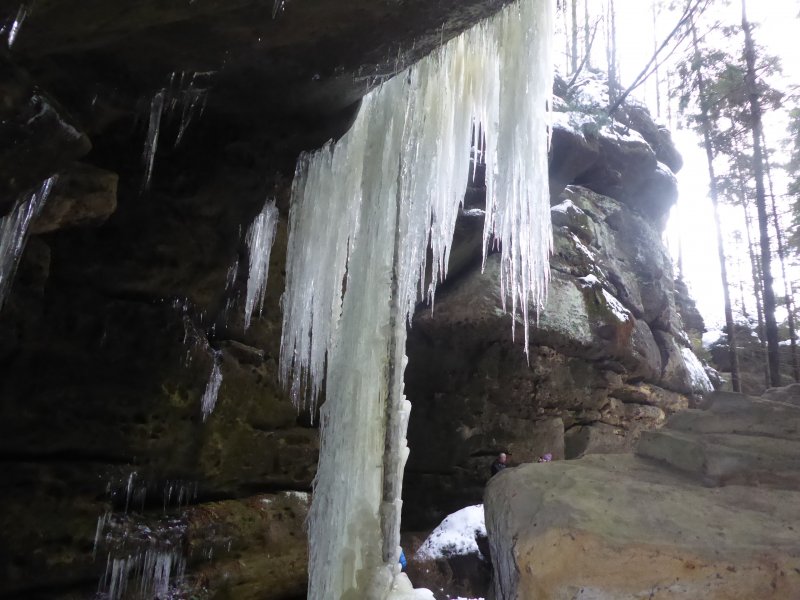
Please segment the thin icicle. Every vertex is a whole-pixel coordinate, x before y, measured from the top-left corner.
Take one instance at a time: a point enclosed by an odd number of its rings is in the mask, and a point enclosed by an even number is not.
[[[180,101],[182,105],[181,115],[181,119],[174,146],[179,146],[186,132],[198,113],[202,114],[203,109],[207,100],[208,91],[205,89],[194,87],[195,80],[198,74],[195,73],[188,88],[180,92]]]
[[[142,191],[148,191],[150,184],[158,142],[161,120],[164,108],[165,94],[165,90],[163,89],[155,93],[150,104],[150,111],[147,137],[145,141],[143,156],[145,171],[142,186]]]
[[[0,219],[0,310],[2,308],[11,288],[19,261],[26,245],[30,223],[41,211],[58,177],[54,176],[45,181],[38,190],[19,202],[15,208],[6,216]]]
[[[260,214],[255,218],[248,231],[246,239],[249,252],[249,272],[245,308],[245,329],[249,328],[252,316],[262,312],[268,278],[270,255],[276,232],[279,215],[275,200],[271,199],[266,202]]]
[[[288,0],[274,0],[273,4],[272,15],[272,19],[276,19],[279,13],[280,13],[284,10]]]
[[[214,362],[201,402],[201,408],[203,416],[203,421],[206,421],[208,417],[213,411],[216,405],[219,391],[223,379],[219,361],[215,358]]]
[[[299,160],[292,191],[280,372],[298,405],[308,398],[313,410],[324,379],[327,399],[321,410],[321,452],[310,517],[310,599],[337,599],[347,595],[372,599],[387,598],[395,575],[399,541],[400,483],[407,453],[405,435],[410,406],[403,396],[406,327],[421,294],[433,298],[437,282],[446,275],[453,230],[467,183],[473,127],[479,126],[485,137],[487,212],[484,240],[501,246],[503,263],[501,283],[504,304],[509,299],[512,313],[524,323],[527,350],[528,307],[540,305],[546,291],[551,238],[547,178],[547,106],[551,75],[549,44],[552,7],[550,0],[523,0],[455,39],[365,97],[360,112],[350,131],[341,140]],[[426,255],[431,248],[433,280],[425,290]]]
[[[28,7],[24,4],[20,4],[16,17],[10,27],[7,40],[9,50],[13,45],[19,33],[20,29],[28,14]]]

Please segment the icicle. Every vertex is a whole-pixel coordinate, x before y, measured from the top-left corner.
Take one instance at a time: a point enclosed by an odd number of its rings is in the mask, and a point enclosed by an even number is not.
[[[0,220],[0,308],[1,310],[11,288],[15,273],[27,241],[28,230],[32,219],[40,213],[58,177],[54,176],[45,181],[40,188],[26,199],[19,202],[12,212]]]
[[[486,139],[487,218],[484,233],[485,246],[492,240],[502,248],[501,295],[524,325],[527,351],[528,306],[541,304],[546,290],[551,239],[547,177],[547,104],[551,81],[549,45],[552,6],[550,0],[523,0],[455,39],[365,97],[360,112],[350,131],[335,144],[299,160],[292,191],[280,372],[298,404],[308,399],[313,410],[324,378],[327,398],[321,409],[321,452],[309,521],[310,541],[309,599],[386,598],[397,574],[401,478],[408,452],[405,437],[410,405],[403,395],[406,328],[421,293],[433,299],[437,282],[446,275],[450,243],[468,178],[472,129],[479,125]],[[425,290],[426,254],[431,248],[433,280]]]
[[[165,95],[165,90],[163,89],[155,93],[150,104],[150,115],[147,136],[144,147],[143,158],[145,169],[144,177],[142,187],[142,191],[147,191],[149,188],[153,170],[154,162],[158,144],[160,125],[164,107]]]
[[[187,524],[181,518],[170,517],[155,522],[140,516],[106,514],[98,524],[98,530],[103,530],[102,544],[107,548],[107,562],[104,576],[100,580],[98,588],[99,596],[108,600],[119,600],[123,598],[139,598],[143,600],[154,598],[172,598],[174,593],[170,586],[177,584],[185,573],[186,561],[184,547],[186,542]],[[134,586],[130,585],[130,579],[134,577]]]
[[[288,0],[274,0],[273,4],[272,15],[273,20],[276,19],[278,14],[284,10]]]
[[[222,374],[219,362],[215,357],[214,363],[212,368],[206,388],[201,401],[201,408],[203,417],[204,422],[214,410],[217,400],[219,391],[222,381]]]
[[[188,88],[181,92],[181,100],[183,107],[181,113],[181,119],[174,146],[179,146],[189,126],[193,121],[195,116],[198,112],[202,115],[203,109],[207,100],[208,90],[193,87],[195,77],[199,74],[195,73],[192,78],[192,82]]]
[[[28,9],[25,4],[21,4],[18,9],[17,15],[10,28],[7,40],[9,50],[13,45],[19,33],[21,27],[28,14]]]
[[[253,313],[261,314],[263,306],[268,278],[270,255],[276,232],[279,215],[274,198],[265,203],[261,213],[255,218],[248,231],[246,239],[249,252],[249,273],[245,309],[245,329],[249,328]]]

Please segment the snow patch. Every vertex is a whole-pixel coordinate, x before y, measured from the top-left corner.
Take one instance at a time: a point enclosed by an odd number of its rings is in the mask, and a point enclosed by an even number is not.
[[[305,504],[309,503],[311,499],[311,495],[307,492],[291,491],[287,491],[283,493],[286,497],[295,499]]]
[[[567,112],[553,112],[551,116],[551,123],[553,127],[563,129],[576,136],[583,136],[583,127],[586,125],[594,126],[597,118],[593,115],[576,111],[571,111]]]
[[[589,107],[606,108],[609,104],[608,86],[607,83],[599,79],[588,77],[579,79],[570,91],[570,97],[572,101],[583,106]]]
[[[550,208],[551,212],[555,212],[563,214],[577,214],[581,215],[585,214],[583,210],[578,207],[569,199],[565,199],[558,204],[554,205]]]
[[[612,294],[606,289],[594,274],[590,274],[586,276],[578,278],[579,283],[583,289],[600,287],[603,297],[608,307],[620,322],[626,322],[633,319],[632,313]]]
[[[571,234],[571,238],[576,247],[576,249],[585,255],[593,264],[597,262],[594,253],[586,246],[585,246],[575,234]]]
[[[616,318],[621,322],[626,322],[632,319],[632,314],[620,301],[604,288],[602,290],[604,298],[608,306]]]
[[[583,277],[579,277],[578,280],[583,288],[599,286],[602,284],[594,274],[590,274]]]
[[[461,509],[445,518],[442,522],[428,537],[416,553],[416,558],[426,560],[444,558],[456,555],[463,555],[479,553],[476,536],[486,536],[486,530],[483,504],[479,504]]]
[[[616,141],[620,143],[633,143],[645,145],[649,147],[649,145],[640,133],[630,128],[621,125],[617,123],[610,123],[603,126],[600,130],[600,134],[605,137]]]

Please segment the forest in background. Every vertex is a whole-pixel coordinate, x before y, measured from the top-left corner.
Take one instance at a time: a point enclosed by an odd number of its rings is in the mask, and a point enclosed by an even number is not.
[[[707,251],[718,254],[719,273],[707,273],[723,291],[718,313],[723,314],[722,335],[706,349],[695,348],[725,373],[732,390],[756,393],[766,388],[800,380],[800,364],[797,335],[797,292],[800,287],[800,112],[797,86],[783,71],[782,57],[773,51],[773,40],[759,37],[762,27],[750,18],[747,0],[651,0],[634,4],[623,0],[559,0],[557,44],[560,48],[559,70],[570,88],[600,70],[608,76],[608,105],[602,110],[611,118],[624,100],[645,103],[653,115],[672,131],[688,129],[701,149],[707,176],[694,193],[707,196],[713,209],[714,232],[706,237]],[[678,244],[674,251],[677,277],[682,278],[686,263],[695,258]],[[787,4],[796,18],[800,9],[794,0],[775,0],[772,4]],[[636,35],[638,52],[632,53],[622,41]],[[703,285],[688,281],[695,296],[705,293]],[[692,214],[673,216],[677,228]]]

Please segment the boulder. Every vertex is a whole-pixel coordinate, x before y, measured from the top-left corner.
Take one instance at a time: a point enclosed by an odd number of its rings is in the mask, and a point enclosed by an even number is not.
[[[770,388],[765,391],[762,396],[763,398],[777,402],[789,403],[800,407],[800,384],[795,383],[784,387],[774,388]]]
[[[703,409],[681,411],[673,415],[661,430],[643,432],[634,454],[587,456],[575,461],[526,465],[491,480],[486,489],[486,522],[495,572],[494,591],[496,600],[523,598],[660,598],[779,599],[792,597],[800,587],[800,535],[796,528],[794,508],[800,499],[800,407],[790,403],[718,392],[707,396]],[[773,390],[772,397],[796,396],[796,390]],[[568,431],[568,455],[572,437]]]
[[[646,108],[632,101],[625,103],[610,117],[607,112],[609,104],[606,81],[603,74],[588,71],[569,85],[557,76],[554,86],[555,95],[550,162],[550,174],[556,195],[567,185],[576,184],[621,201],[663,229],[670,209],[677,199],[677,182],[674,176],[682,166],[682,159],[665,128],[656,124]]]
[[[586,454],[613,454],[630,450],[633,446],[633,441],[627,437],[623,428],[605,423],[598,422],[593,424],[576,426],[566,431],[565,436],[566,458],[571,459],[578,458]]]
[[[486,494],[486,521],[494,568],[494,597],[499,600],[547,598],[557,599],[589,598],[622,600],[639,598],[680,599],[782,599],[792,597],[800,587],[800,574],[795,567],[800,559],[800,543],[795,514],[800,492],[741,486],[711,489],[631,455],[604,455],[554,463],[526,465],[490,482]]]
[[[82,163],[76,163],[61,173],[43,209],[31,224],[30,232],[35,235],[50,232],[67,227],[86,226],[96,226],[101,224],[116,210],[117,202],[116,196],[118,178],[116,174]]]
[[[796,463],[800,452],[800,406],[770,399],[753,399],[735,394],[717,392],[708,397],[705,410],[688,410],[672,416],[664,430],[645,432],[637,449],[637,455],[662,461],[701,480],[705,485],[752,485],[800,490],[800,466]],[[796,397],[796,391],[783,388],[784,392],[773,391],[772,396]]]
[[[88,138],[77,126],[75,122],[53,98],[32,81],[26,72],[12,62],[6,53],[0,53],[0,97],[4,98],[0,106],[0,218],[8,213],[19,196],[40,185],[43,181],[85,154],[92,148]]]
[[[640,133],[643,137],[654,150],[658,161],[666,165],[672,172],[677,174],[683,166],[683,159],[673,143],[669,130],[665,127],[656,123],[645,106],[630,101],[621,107],[615,115],[621,122]]]

